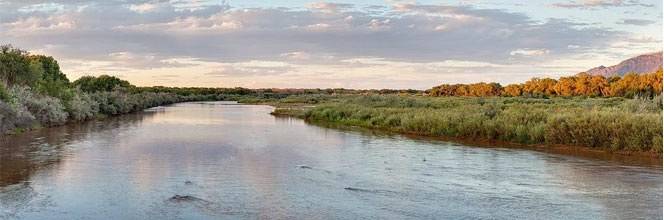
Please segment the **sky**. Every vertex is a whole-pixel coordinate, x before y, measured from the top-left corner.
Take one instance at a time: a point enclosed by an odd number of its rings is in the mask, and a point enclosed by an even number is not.
[[[570,75],[601,65],[609,66],[638,55],[662,50],[662,0],[656,0],[442,1],[398,1],[394,0],[338,1],[312,2],[308,1],[236,0],[220,1],[200,0],[0,0],[0,44],[10,44],[33,53],[53,56],[59,61],[62,71],[72,80],[87,75],[114,75],[140,86],[172,86],[278,88],[308,88],[425,89],[444,83],[498,82],[504,85],[526,81],[534,77],[558,77]]]

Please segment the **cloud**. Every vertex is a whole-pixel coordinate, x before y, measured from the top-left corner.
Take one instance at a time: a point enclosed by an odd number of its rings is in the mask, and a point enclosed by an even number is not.
[[[584,8],[605,7],[609,7],[632,6],[654,7],[654,4],[642,4],[637,0],[587,0],[583,1],[572,1],[565,3],[555,3],[551,5],[555,7],[568,8]]]
[[[295,70],[295,67],[289,64],[281,62],[271,61],[252,60],[247,62],[223,63],[208,62],[202,61],[202,65],[205,65],[212,70],[207,72],[203,75],[215,77],[254,77],[258,76],[262,77],[280,75]]]
[[[311,54],[328,54],[338,59],[369,56],[389,59],[422,62],[441,60],[477,60],[493,62],[508,62],[512,52],[520,48],[541,48],[563,55],[568,51],[567,44],[598,46],[620,34],[606,29],[586,27],[579,24],[559,20],[537,21],[523,14],[496,9],[482,9],[460,5],[449,6],[441,5],[395,4],[393,9],[399,16],[376,14],[359,10],[352,10],[352,6],[327,3],[317,3],[313,5],[316,10],[296,10],[276,8],[259,8],[233,9],[225,5],[200,6],[198,10],[180,9],[171,4],[138,2],[142,4],[151,4],[148,10],[134,10],[132,4],[115,8],[92,4],[80,10],[65,6],[66,13],[55,15],[32,15],[27,19],[19,16],[12,22],[0,24],[3,29],[24,31],[4,31],[2,36],[18,45],[59,45],[55,53],[66,57],[77,58],[86,57],[99,60],[109,60],[101,55],[124,51],[139,54],[159,54],[161,60],[176,57],[186,57],[233,62],[255,59],[266,60],[282,60],[285,54],[297,51],[305,51]],[[67,33],[52,34],[29,30],[31,27],[67,29]],[[321,12],[317,9],[346,8],[349,10]],[[125,19],[103,19],[110,17],[121,17]]]
[[[312,58],[312,55],[308,53],[300,51],[295,52],[283,53],[279,56],[289,59],[302,60],[308,60]]]
[[[335,13],[340,11],[343,10],[349,9],[353,7],[353,5],[349,4],[334,3],[326,2],[319,2],[315,3],[311,3],[307,5],[307,8],[311,9],[325,12],[330,13]]]
[[[640,19],[625,19],[621,22],[618,22],[618,24],[633,25],[641,26],[645,26],[656,23],[656,22],[652,20]]]
[[[153,76],[153,78],[177,78],[181,77],[181,75],[171,74],[163,74],[161,75]]]
[[[210,72],[204,74],[208,76],[219,77],[251,77],[260,76],[279,75],[287,72],[290,68],[263,68],[259,67],[249,68],[226,66]]]
[[[515,56],[519,55],[522,56],[539,56],[549,54],[550,52],[549,50],[541,49],[531,49],[525,48],[523,49],[518,49],[510,52],[510,55]],[[568,44],[568,48],[570,48],[569,46]]]
[[[21,48],[54,56],[63,62],[65,72],[79,74],[103,71],[125,72],[136,81],[144,73],[186,76],[192,74],[203,79],[215,76],[242,78],[261,76],[266,84],[307,83],[294,77],[315,78],[319,73],[321,78],[316,85],[325,85],[329,81],[358,85],[359,79],[384,79],[396,85],[399,79],[429,83],[427,79],[454,73],[481,74],[491,68],[500,68],[503,73],[515,72],[522,73],[518,66],[529,69],[550,60],[565,60],[580,53],[621,53],[602,51],[612,45],[632,46],[637,45],[662,46],[656,39],[623,31],[560,19],[537,19],[524,13],[499,9],[480,8],[469,5],[429,5],[410,3],[397,3],[385,6],[368,6],[322,2],[291,8],[269,7],[235,8],[226,3],[216,4],[205,1],[160,1],[126,0],[121,2],[96,0],[27,1],[9,0],[2,5],[4,11],[0,15],[0,39]],[[634,5],[634,1],[571,2],[592,7],[607,7],[613,5]],[[413,75],[409,77],[390,76],[386,74]],[[635,23],[626,19],[622,23]]]
[[[0,30],[6,31],[6,35],[19,37],[25,35],[29,35],[38,33],[42,33],[51,34],[68,32],[77,28],[77,22],[65,16],[61,15],[53,15],[46,17],[37,17],[33,16],[25,18],[20,18],[12,22],[0,23]]]

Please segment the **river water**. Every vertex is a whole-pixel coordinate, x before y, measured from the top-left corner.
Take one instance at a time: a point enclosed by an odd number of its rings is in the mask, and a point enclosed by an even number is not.
[[[519,149],[466,146],[444,141],[412,139],[398,135],[385,135],[349,130],[341,130],[312,125],[298,119],[271,116],[272,106],[234,105],[224,102],[186,103],[152,109],[148,112],[6,136],[0,139],[0,219],[379,219],[662,219],[662,166],[631,165],[619,162]]]

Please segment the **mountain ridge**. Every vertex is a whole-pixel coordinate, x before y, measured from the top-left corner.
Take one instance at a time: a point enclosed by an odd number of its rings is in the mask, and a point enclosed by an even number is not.
[[[661,68],[662,68],[662,51],[639,55],[623,61],[618,64],[609,67],[601,66],[590,69],[584,72],[590,75],[601,75],[606,77],[615,76],[613,75],[624,76],[625,74],[632,73],[643,74],[655,72]]]

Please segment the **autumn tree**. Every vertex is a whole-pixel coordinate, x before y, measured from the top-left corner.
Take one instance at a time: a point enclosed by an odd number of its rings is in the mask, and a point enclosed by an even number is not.
[[[569,96],[574,95],[576,88],[576,77],[572,76],[570,77],[563,77],[559,78],[558,82],[554,85],[554,90],[557,95],[565,96]]]
[[[502,87],[500,84],[493,82],[495,83],[486,83],[480,82],[482,83],[470,84],[468,87],[469,92],[469,96],[485,97],[492,96],[496,96],[501,94]]]
[[[481,97],[490,96],[509,96],[532,95],[565,96],[582,96],[605,97],[618,97],[638,95],[643,96],[651,96],[662,93],[662,69],[660,68],[657,72],[646,74],[628,74],[622,77],[619,76],[605,77],[601,75],[590,75],[585,73],[581,73],[575,76],[562,77],[557,80],[549,78],[534,78],[521,84],[513,84],[503,87],[497,83],[453,84],[454,85],[446,84],[434,87],[429,91],[430,96],[477,96]]]
[[[514,97],[522,95],[522,90],[520,86],[516,84],[510,84],[503,88],[503,90],[501,94],[504,96],[507,96]]]
[[[521,85],[522,91],[523,94],[540,95],[538,94],[554,95],[556,94],[554,90],[554,86],[557,82],[556,80],[548,78],[532,78],[531,80]]]
[[[628,94],[632,95],[638,93],[638,91],[635,91],[635,88],[638,88],[640,83],[640,78],[638,74],[630,73],[622,77],[617,80],[612,82],[607,92],[609,96],[616,97],[627,96]]]
[[[586,95],[597,96],[605,96],[605,91],[608,87],[609,85],[608,81],[604,76],[600,75],[594,75],[596,76],[592,76],[589,80],[589,90],[587,90],[591,93]]]

